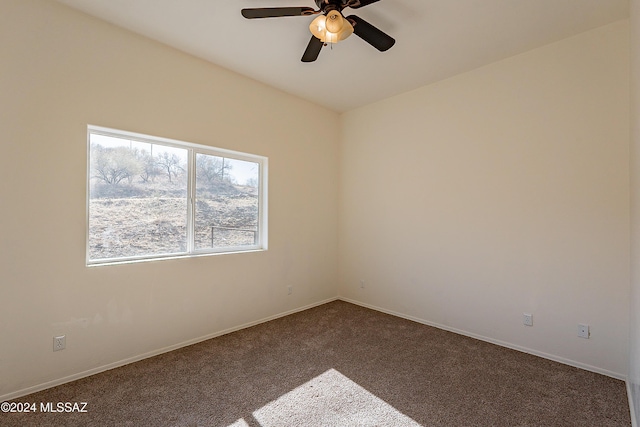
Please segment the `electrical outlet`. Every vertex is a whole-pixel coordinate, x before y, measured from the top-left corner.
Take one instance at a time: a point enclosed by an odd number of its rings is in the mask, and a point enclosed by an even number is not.
[[[290,284],[287,288],[288,292],[288,295],[291,295],[292,293],[292,287]]]
[[[63,335],[62,336],[58,336],[53,338],[53,352],[62,350],[66,348],[66,337],[67,336]]]
[[[585,324],[579,324],[578,327],[578,337],[589,339],[590,335],[589,325]]]
[[[364,280],[360,280],[360,288],[364,289],[365,287],[365,282]]]
[[[533,326],[533,321],[532,314],[527,313],[523,313],[523,324],[526,326]]]

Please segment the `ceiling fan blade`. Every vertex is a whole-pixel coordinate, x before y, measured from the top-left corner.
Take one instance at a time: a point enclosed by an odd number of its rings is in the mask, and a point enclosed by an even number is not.
[[[352,0],[348,6],[354,9],[360,8],[376,2],[380,0]]]
[[[351,15],[346,18],[352,23],[354,29],[354,33],[368,43],[377,49],[382,52],[391,48],[395,43],[395,39],[380,30],[366,21],[354,15]]]
[[[312,36],[306,49],[302,57],[301,62],[314,62],[318,57],[321,50],[324,45],[322,41],[314,36]]]
[[[246,8],[241,10],[242,16],[249,19],[279,17],[292,16],[308,16],[317,13],[314,9],[307,7],[274,7],[272,8]]]

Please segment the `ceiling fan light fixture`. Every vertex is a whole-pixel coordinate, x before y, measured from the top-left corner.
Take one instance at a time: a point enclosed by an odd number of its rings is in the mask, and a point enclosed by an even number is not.
[[[340,12],[336,10],[332,10],[326,15],[321,15],[313,20],[309,27],[312,34],[324,43],[336,43],[345,39],[353,33],[354,29],[350,22],[343,17]]]

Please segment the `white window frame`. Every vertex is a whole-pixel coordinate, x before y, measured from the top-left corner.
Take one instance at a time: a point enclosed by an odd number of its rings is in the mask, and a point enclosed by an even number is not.
[[[268,250],[268,199],[267,194],[268,184],[268,158],[263,156],[166,138],[119,130],[93,125],[87,125],[87,173],[86,202],[86,266],[108,265],[160,260],[224,254],[263,251]],[[91,134],[127,139],[140,142],[161,145],[188,150],[187,209],[187,250],[183,252],[164,254],[110,258],[90,259],[89,233],[91,173],[90,154]],[[196,194],[196,154],[203,154],[251,162],[259,164],[258,211],[258,229],[256,243],[252,245],[195,249],[194,233]]]

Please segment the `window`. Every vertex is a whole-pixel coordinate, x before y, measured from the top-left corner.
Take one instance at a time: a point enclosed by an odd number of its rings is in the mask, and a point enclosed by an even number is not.
[[[262,250],[267,248],[266,205],[267,161],[265,157],[93,126],[88,126],[88,186],[87,265],[215,253]]]

